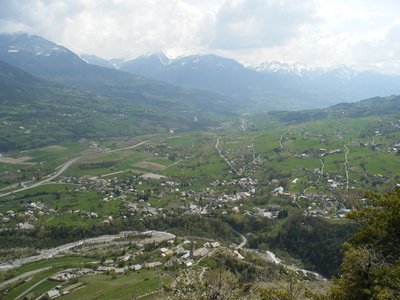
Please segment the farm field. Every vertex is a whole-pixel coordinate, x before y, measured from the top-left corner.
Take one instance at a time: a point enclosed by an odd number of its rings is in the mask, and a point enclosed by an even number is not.
[[[335,242],[350,232],[351,224],[343,218],[347,212],[370,203],[363,196],[367,190],[382,192],[392,189],[398,184],[400,164],[397,148],[400,140],[400,133],[391,117],[314,121],[294,125],[284,124],[267,127],[249,115],[246,123],[253,124],[251,130],[245,131],[234,122],[209,130],[148,135],[131,139],[118,139],[98,141],[84,141],[42,148],[11,156],[11,160],[3,160],[0,202],[1,224],[1,263],[6,264],[22,255],[32,255],[35,249],[49,248],[102,235],[116,234],[122,231],[157,229],[183,236],[217,240],[225,246],[237,247],[240,232],[249,248],[274,251],[285,260],[330,276],[324,266],[281,244],[288,229],[297,219],[321,217],[322,226],[332,229],[334,247],[341,244]],[[148,294],[149,299],[161,297],[158,291],[173,280],[163,267],[115,276],[106,272],[79,278],[82,287],[61,298],[70,299],[128,299]],[[31,288],[28,292],[37,295],[55,288],[57,284],[46,279],[52,272],[92,260],[91,258],[65,257],[29,264],[17,269],[15,275],[46,267],[52,268],[39,273],[31,280],[9,291],[8,297],[16,297]],[[139,248],[133,244],[123,243],[113,248],[112,244],[96,250],[96,260],[114,259],[114,268],[160,260],[163,266],[171,256],[160,257],[159,250],[151,247]],[[131,255],[127,263],[120,263],[125,252]],[[167,244],[156,245],[165,248]]]

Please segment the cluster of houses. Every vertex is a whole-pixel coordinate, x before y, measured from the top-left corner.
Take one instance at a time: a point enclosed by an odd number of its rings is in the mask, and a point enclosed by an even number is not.
[[[21,209],[17,212],[13,210],[6,211],[5,213],[0,213],[0,217],[1,223],[5,224],[10,223],[14,225],[16,230],[27,230],[27,231],[36,229],[35,228],[34,224],[40,216],[49,215],[56,213],[55,209],[48,209],[44,203],[38,202],[31,202],[27,204],[23,204]]]
[[[42,298],[53,299],[69,293],[78,288],[83,287],[82,283],[70,285],[68,283],[83,276],[88,276],[103,273],[118,275],[123,275],[131,271],[138,271],[142,269],[151,269],[159,267],[172,267],[177,265],[189,267],[195,264],[195,261],[212,253],[221,247],[220,243],[215,241],[205,242],[202,247],[196,248],[197,243],[186,239],[177,245],[175,240],[168,240],[164,246],[151,251],[148,260],[139,264],[135,258],[143,253],[145,249],[142,244],[138,244],[140,250],[133,254],[125,254],[117,259],[109,259],[105,260],[101,263],[96,262],[90,263],[93,268],[80,268],[64,270],[48,278],[50,280],[60,282],[60,285],[44,294]],[[237,250],[235,253],[239,259],[244,259]]]

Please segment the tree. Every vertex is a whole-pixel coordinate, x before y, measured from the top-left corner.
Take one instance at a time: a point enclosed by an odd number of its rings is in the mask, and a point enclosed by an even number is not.
[[[207,300],[229,300],[240,299],[241,291],[237,280],[232,273],[223,271],[220,268],[216,279],[211,282],[206,279],[193,269],[181,271],[175,279],[175,284],[172,293],[172,297],[167,298],[169,299],[188,300],[186,299]]]
[[[288,282],[283,286],[278,286],[262,289],[260,291],[260,296],[262,300],[297,300],[300,296],[305,290],[304,284],[300,281],[297,274],[293,271],[289,271],[288,276]]]
[[[338,300],[345,299],[355,299],[359,300],[368,299],[400,299],[400,186],[395,189],[383,195],[379,195],[374,193],[370,193],[366,196],[372,200],[374,204],[370,207],[360,209],[349,214],[349,218],[353,220],[360,225],[359,229],[344,247],[344,258],[341,268],[341,274],[340,278],[335,280],[331,290],[329,298]]]

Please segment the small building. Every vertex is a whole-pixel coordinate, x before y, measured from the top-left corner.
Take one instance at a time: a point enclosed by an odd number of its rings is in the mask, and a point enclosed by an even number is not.
[[[206,256],[209,252],[209,249],[208,249],[204,247],[203,248],[195,249],[197,250],[193,251],[193,256],[196,257],[202,257]]]
[[[60,292],[58,291],[60,290],[55,289],[51,289],[53,290],[48,291],[45,295],[47,299],[54,299],[61,296]]]
[[[149,269],[157,267],[162,265],[162,263],[160,262],[151,262],[149,263],[145,263],[144,266],[145,268]]]
[[[114,271],[116,275],[124,275],[126,270],[125,268],[115,268],[115,269]]]
[[[137,271],[143,268],[142,265],[138,264],[137,264],[130,266],[131,271],[132,270]]]
[[[242,260],[246,259],[237,251],[239,250],[234,250],[234,255],[235,253],[238,259]]]
[[[216,248],[220,247],[220,243],[218,242],[214,242],[210,243],[210,245],[212,248]]]
[[[111,259],[107,259],[109,260],[105,260],[104,264],[107,265],[113,265],[114,263],[115,262]]]

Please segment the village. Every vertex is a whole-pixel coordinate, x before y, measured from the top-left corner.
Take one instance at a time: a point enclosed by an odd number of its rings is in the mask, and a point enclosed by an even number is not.
[[[291,192],[279,185],[280,181],[274,179],[266,186],[261,186],[258,180],[250,177],[228,180],[213,180],[209,182],[209,187],[199,191],[190,188],[190,184],[183,187],[178,180],[173,181],[163,176],[159,177],[150,176],[146,175],[124,176],[108,179],[98,176],[70,177],[63,177],[58,181],[72,186],[66,190],[66,195],[79,193],[96,192],[97,203],[118,202],[120,207],[117,214],[105,214],[100,210],[70,209],[66,211],[48,203],[45,204],[39,201],[22,204],[18,210],[10,210],[0,214],[3,231],[10,226],[15,226],[15,229],[28,231],[35,229],[35,224],[40,218],[49,220],[60,214],[69,214],[101,222],[105,225],[110,225],[118,219],[138,218],[142,219],[151,218],[161,218],[166,215],[180,214],[207,216],[238,214],[255,217],[264,217],[272,220],[288,216],[288,211],[301,211],[307,215],[331,218],[343,218],[351,209],[338,199],[334,193],[325,193],[309,192],[297,193]],[[340,181],[344,178],[332,177],[336,179],[327,179],[325,185],[328,192],[344,186]],[[171,199],[171,203],[161,206],[157,204],[164,199]],[[312,171],[318,176],[322,176],[320,169]],[[260,202],[260,198],[264,204],[260,206],[255,204]],[[292,183],[296,183],[300,179],[294,178]]]
[[[95,276],[103,274],[112,278],[144,270],[150,270],[154,269],[161,273],[170,270],[175,270],[179,268],[197,267],[201,261],[207,257],[210,257],[221,251],[240,260],[245,260],[245,258],[239,251],[243,247],[244,242],[239,245],[232,244],[228,247],[221,245],[218,241],[202,238],[191,238],[177,237],[166,232],[157,232],[150,231],[142,233],[130,232],[126,232],[114,237],[95,238],[84,241],[77,242],[56,255],[83,255],[93,253],[93,251],[101,251],[105,254],[100,261],[92,261],[84,263],[81,267],[64,268],[46,278],[48,281],[58,283],[55,287],[47,291],[36,299],[54,299],[64,295],[67,295],[84,287],[86,285],[79,279],[89,276]],[[19,284],[22,284],[29,281],[29,277]],[[203,267],[204,270],[208,269]]]

